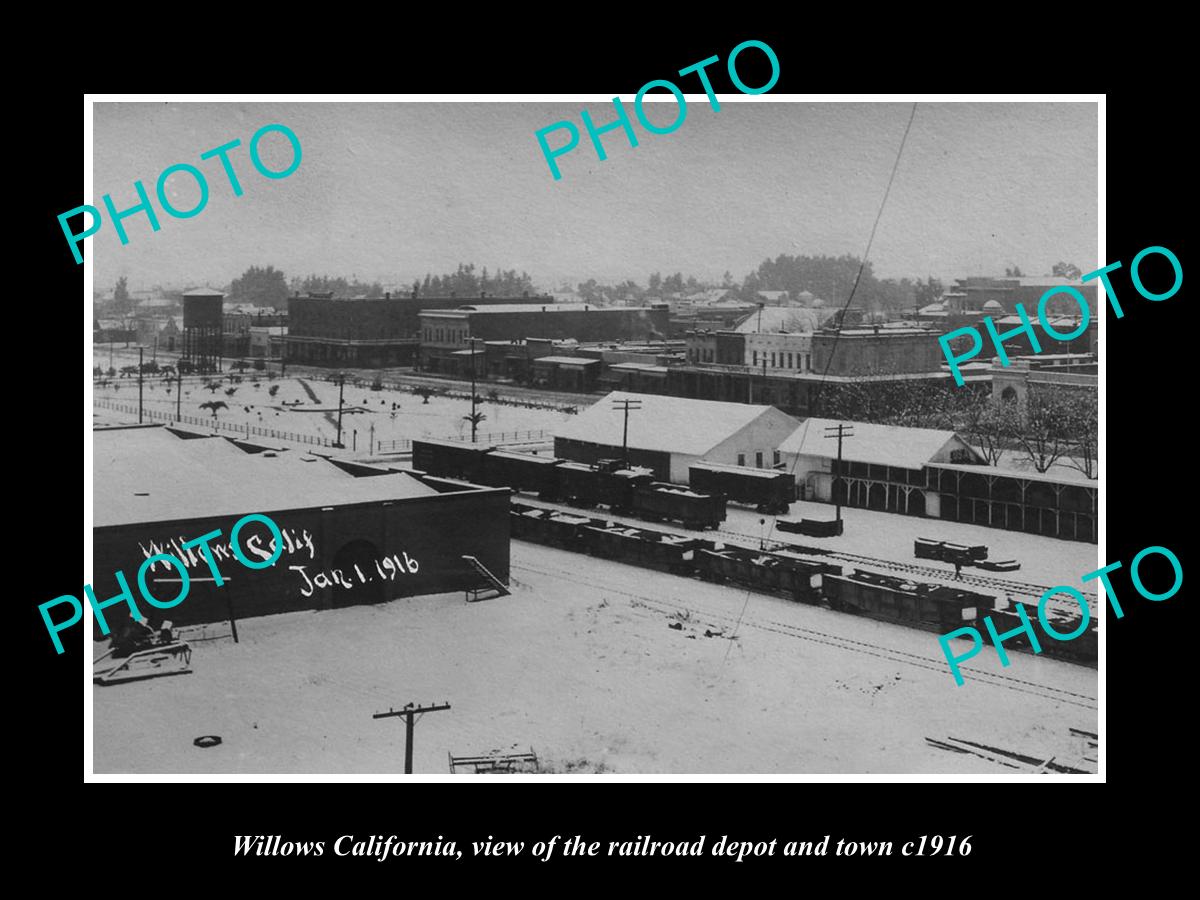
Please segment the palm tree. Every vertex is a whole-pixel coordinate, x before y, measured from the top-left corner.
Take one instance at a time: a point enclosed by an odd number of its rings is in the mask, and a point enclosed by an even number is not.
[[[223,392],[228,396],[231,397],[237,392],[237,387],[230,387]]]
[[[219,409],[228,408],[227,404],[223,401],[214,401],[207,401],[199,405],[199,408],[204,409],[211,409],[213,417],[215,418]]]
[[[463,419],[477,427],[480,423],[486,419],[486,415],[482,412],[474,412],[476,413],[464,415]]]
[[[207,389],[212,393],[216,394],[214,393],[223,386],[217,381],[209,381],[203,386]]]
[[[417,388],[415,392],[423,398],[423,403],[428,404],[433,392],[430,388],[422,386]]]

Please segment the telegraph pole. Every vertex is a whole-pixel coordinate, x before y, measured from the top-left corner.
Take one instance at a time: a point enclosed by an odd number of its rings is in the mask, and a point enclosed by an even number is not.
[[[833,491],[836,507],[836,521],[841,522],[841,510],[842,504],[837,491],[837,486],[841,476],[842,466],[843,437],[854,437],[852,427],[839,423],[838,425],[825,428],[825,438],[830,439],[836,436],[838,441],[837,462],[833,482]]]
[[[390,708],[386,713],[373,713],[373,719],[382,719],[390,717],[404,717],[406,726],[405,761],[405,774],[413,774],[412,763],[415,716],[429,712],[441,711],[451,709],[450,704],[446,703],[426,706],[415,706],[410,701],[401,711],[396,711]]]
[[[176,418],[177,424],[181,419],[181,409],[182,387],[182,372],[180,368],[177,372],[177,403]]]
[[[139,399],[138,404],[139,424],[143,423],[143,372],[142,368],[144,347],[138,346],[139,355],[138,376]]]
[[[471,413],[470,417],[471,427],[471,438],[473,445],[476,440],[477,426],[476,406],[477,402],[476,381],[476,366],[475,343],[482,339],[475,337],[471,337],[467,339],[471,352],[470,356],[471,362]]]
[[[626,469],[629,467],[628,448],[628,436],[629,414],[631,410],[636,411],[640,410],[642,401],[638,400],[633,400],[625,399],[623,400],[614,401],[613,410],[624,410],[623,447],[623,465]]]

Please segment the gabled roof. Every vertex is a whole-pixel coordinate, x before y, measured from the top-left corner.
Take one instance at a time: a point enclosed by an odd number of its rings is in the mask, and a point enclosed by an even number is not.
[[[900,468],[918,469],[930,462],[949,444],[953,444],[955,449],[968,449],[982,463],[983,459],[954,431],[884,425],[817,418],[809,418],[779,446],[780,452],[822,457],[837,457],[837,438],[826,438],[826,428],[842,424],[852,427],[853,436],[844,437],[842,456],[847,461],[892,466]]]
[[[631,448],[699,456],[706,453],[763,416],[790,418],[774,407],[683,398],[652,394],[641,394],[618,391],[611,393],[558,429],[557,437],[610,446],[621,446],[625,413],[619,408],[614,409],[614,402],[624,400],[640,401],[642,408],[630,410],[628,443]]]

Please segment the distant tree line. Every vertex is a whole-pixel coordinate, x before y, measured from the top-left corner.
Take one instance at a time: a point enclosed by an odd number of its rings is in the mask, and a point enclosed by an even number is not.
[[[478,297],[482,291],[493,296],[518,297],[527,292],[533,294],[535,290],[531,276],[522,271],[498,269],[490,274],[486,265],[478,274],[473,263],[459,263],[455,273],[440,275],[427,274],[422,282],[413,282],[413,289],[420,297]]]

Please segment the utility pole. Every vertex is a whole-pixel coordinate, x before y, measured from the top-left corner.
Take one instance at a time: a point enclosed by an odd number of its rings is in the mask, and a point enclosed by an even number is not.
[[[836,426],[825,427],[825,438],[830,439],[836,436],[838,441],[837,460],[832,486],[836,507],[836,521],[841,522],[841,510],[842,504],[837,489],[838,483],[841,477],[842,465],[843,437],[854,437],[852,427],[841,423]]]
[[[636,400],[625,399],[623,400],[614,401],[613,410],[624,410],[623,445],[623,465],[627,470],[629,466],[628,447],[628,436],[629,414],[631,410],[636,411],[640,410],[642,401]]]
[[[139,424],[143,423],[143,373],[142,368],[144,347],[138,346],[139,355],[138,378],[139,397],[138,404]]]
[[[477,426],[476,405],[477,401],[476,390],[476,366],[475,343],[482,339],[475,337],[469,337],[467,339],[471,352],[470,356],[471,364],[471,413],[470,417],[471,427],[471,438],[473,445],[476,440]]]
[[[181,419],[181,409],[182,387],[182,373],[181,369],[177,369],[177,403],[176,418],[177,424]]]
[[[337,435],[336,446],[342,447],[342,412],[344,392],[345,373],[343,371],[339,380],[339,400],[337,430]]]
[[[396,711],[390,708],[386,713],[373,713],[373,719],[381,719],[391,717],[404,717],[406,726],[405,763],[405,774],[413,774],[412,764],[414,727],[415,723],[414,716],[430,712],[449,710],[451,705],[447,703],[424,706],[415,706],[410,701],[401,711]]]

